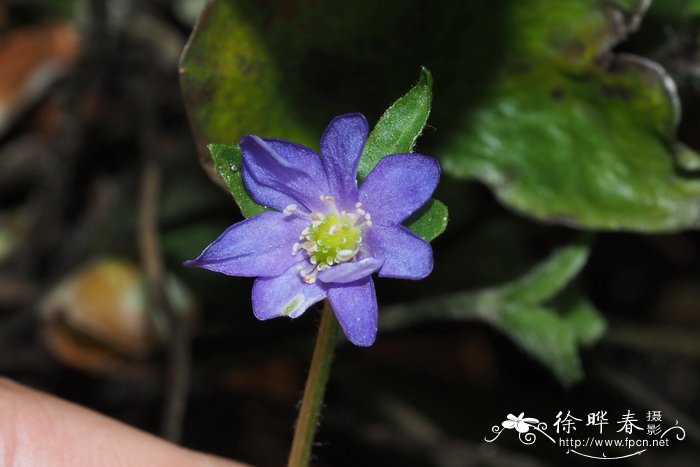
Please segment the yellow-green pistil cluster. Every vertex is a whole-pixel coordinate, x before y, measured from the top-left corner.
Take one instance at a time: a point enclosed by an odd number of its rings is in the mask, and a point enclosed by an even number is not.
[[[317,273],[336,264],[354,260],[360,251],[362,244],[362,233],[365,228],[371,226],[371,215],[364,210],[361,203],[356,203],[354,212],[338,211],[332,196],[324,195],[320,199],[331,204],[332,210],[327,213],[314,212],[310,214],[298,210],[298,205],[289,205],[283,212],[288,215],[298,215],[310,219],[310,225],[302,231],[299,238],[300,242],[295,243],[292,248],[292,255],[298,254],[301,250],[305,251],[311,264],[310,268],[300,267],[300,274],[307,283],[315,283]]]

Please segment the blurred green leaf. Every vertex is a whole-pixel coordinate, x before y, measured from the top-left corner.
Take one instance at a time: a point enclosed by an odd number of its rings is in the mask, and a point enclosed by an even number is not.
[[[612,229],[630,229],[646,231],[670,230],[695,226],[700,218],[700,182],[677,173],[669,138],[676,118],[668,97],[668,77],[652,63],[626,57],[615,60],[615,73],[593,72],[588,76],[569,70],[534,69],[526,73],[515,73],[501,80],[492,97],[493,105],[483,109],[470,123],[476,133],[458,140],[446,151],[445,170],[456,176],[479,179],[491,187],[502,201],[513,208],[541,219],[570,225]]]
[[[252,199],[245,186],[243,181],[241,172],[242,162],[242,153],[239,145],[219,144],[209,144],[208,147],[214,162],[215,167],[240,209],[243,217],[251,217],[268,209],[257,203]]]
[[[385,331],[434,320],[480,320],[488,323],[504,333],[522,348],[549,368],[563,384],[570,384],[583,377],[577,348],[582,345],[590,345],[600,338],[606,327],[604,319],[591,304],[579,296],[569,293],[564,289],[584,266],[589,254],[588,242],[582,241],[560,249],[526,275],[511,282],[492,288],[437,297],[417,302],[387,307],[380,314],[380,328]]]
[[[430,112],[432,93],[432,77],[428,69],[422,67],[419,82],[405,95],[392,104],[380,118],[367,140],[359,166],[358,175],[360,180],[364,179],[379,161],[386,155],[412,152],[416,141],[422,132]]]
[[[592,304],[584,298],[573,296],[563,311],[564,317],[569,325],[575,332],[577,340],[583,345],[587,346],[597,341],[604,333],[607,328],[607,323],[600,315]]]
[[[431,199],[422,209],[417,212],[406,221],[406,227],[419,236],[429,242],[443,233],[447,226],[448,220],[448,209],[443,203],[435,199]]]
[[[549,309],[525,305],[512,305],[504,307],[498,315],[498,319],[490,323],[505,333],[516,343],[548,367],[563,383],[569,383],[581,379],[582,373],[578,352],[576,337],[573,328],[563,319]]]
[[[630,0],[561,2],[555,9],[545,0],[527,2],[387,0],[379,10],[371,0],[296,3],[220,0],[209,4],[182,59],[182,86],[199,141],[236,141],[244,132],[281,137],[309,145],[316,143],[317,136],[331,116],[357,109],[376,119],[397,89],[411,81],[415,68],[424,63],[440,83],[434,91],[431,123],[438,131],[425,137],[443,161],[445,170],[458,177],[479,180],[490,186],[507,206],[542,220],[589,228],[653,231],[674,230],[696,226],[700,220],[700,181],[676,173],[674,133],[678,115],[674,85],[656,64],[634,57],[610,54],[610,50],[638,25],[648,1]]]
[[[673,157],[673,138],[678,116],[677,99],[672,81],[658,65],[640,58],[626,55],[608,56],[610,46],[623,39],[639,19],[642,2],[628,2],[603,8],[595,2],[567,2],[555,10],[545,11],[547,1],[514,9],[513,33],[521,45],[506,49],[502,73],[485,98],[486,103],[468,122],[469,130],[448,149],[445,164],[446,170],[458,176],[478,179],[489,185],[507,205],[542,219],[573,225],[612,229],[663,230],[691,227],[700,219],[700,182],[677,175]],[[622,29],[611,28],[611,13],[626,15]],[[601,53],[608,59],[601,62]]]
[[[582,239],[580,242],[560,249],[553,253],[549,259],[536,267],[522,277],[502,288],[502,293],[507,300],[531,304],[541,303],[552,298],[558,293],[577,275],[587,262],[590,252],[588,241]]]

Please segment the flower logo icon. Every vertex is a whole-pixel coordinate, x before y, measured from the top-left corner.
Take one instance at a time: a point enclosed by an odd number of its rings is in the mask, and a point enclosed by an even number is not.
[[[515,428],[519,433],[527,433],[531,427],[536,426],[539,422],[539,420],[534,418],[524,418],[524,411],[517,416],[517,417],[512,414],[507,414],[507,420],[502,422],[502,426],[507,429],[511,429]]]

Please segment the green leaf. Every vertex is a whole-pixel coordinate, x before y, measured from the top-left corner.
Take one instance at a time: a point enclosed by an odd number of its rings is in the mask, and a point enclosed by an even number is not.
[[[433,240],[443,233],[447,226],[448,220],[448,209],[443,203],[435,199],[431,199],[424,207],[409,218],[405,224],[407,228],[425,240],[429,242]]]
[[[581,344],[587,346],[592,344],[602,337],[607,328],[607,323],[600,315],[592,304],[584,298],[572,295],[567,298],[566,293],[562,301],[557,304],[557,307],[562,310],[565,319],[574,331],[577,339]]]
[[[421,134],[429,116],[432,97],[432,77],[428,68],[422,67],[419,82],[414,86],[403,96],[393,103],[383,114],[368,137],[359,165],[358,176],[360,180],[364,179],[382,158],[392,154],[412,152],[416,141]],[[422,209],[407,220],[406,225],[409,229],[427,241],[431,241],[443,233],[446,228],[448,220],[448,210],[444,203],[432,198]]]
[[[527,3],[513,9],[513,34],[522,44],[507,48],[499,77],[484,98],[484,103],[470,118],[464,132],[445,148],[445,170],[458,177],[478,179],[490,186],[507,206],[540,219],[570,225],[594,228],[649,231],[672,230],[696,226],[700,218],[700,181],[677,173],[674,161],[674,133],[679,115],[675,87],[662,68],[650,61],[628,55],[613,56],[604,61],[599,58],[609,51],[610,45],[621,41],[641,13],[641,3],[612,4],[609,9],[622,11],[630,18],[622,31],[611,28],[607,9],[594,2],[569,2],[554,11],[547,11],[546,2]]]
[[[422,67],[419,82],[407,93],[390,106],[380,118],[367,140],[359,166],[358,175],[360,180],[364,179],[379,161],[389,154],[412,153],[416,141],[421,134],[429,116],[432,97],[432,77],[428,68]]]
[[[399,89],[413,81],[416,67],[426,64],[440,84],[435,89],[430,121],[437,131],[422,138],[442,160],[445,171],[456,177],[486,183],[506,206],[540,220],[587,228],[665,231],[700,226],[700,179],[676,171],[674,131],[678,116],[677,97],[666,75],[653,63],[609,52],[638,24],[648,2],[641,0],[584,0],[558,3],[554,9],[550,0],[515,1],[387,0],[379,10],[372,0],[303,2],[284,9],[276,2],[220,0],[210,3],[198,24],[181,63],[183,92],[200,148],[209,141],[236,141],[245,133],[278,137],[313,146],[330,117],[358,109],[374,120]]]
[[[564,247],[554,252],[548,260],[534,268],[524,276],[503,287],[502,292],[508,300],[531,304],[541,303],[550,299],[564,288],[581,270],[588,260],[590,249],[588,242],[583,239],[578,243]]]
[[[508,335],[515,342],[534,357],[550,368],[557,378],[566,384],[580,380],[582,376],[581,364],[578,354],[576,335],[573,328],[564,320],[560,316],[545,308],[512,305],[504,307],[499,315],[499,319],[491,323]]]
[[[522,277],[496,287],[441,296],[417,302],[387,307],[380,314],[380,329],[386,331],[435,320],[455,320],[460,321],[481,320],[500,330],[527,352],[548,367],[563,384],[567,385],[579,380],[582,375],[578,350],[580,346],[591,345],[601,337],[606,327],[605,320],[589,302],[563,288],[577,275],[585,264],[589,254],[589,247],[585,239],[557,251],[546,260]]]
[[[216,170],[219,174],[238,205],[244,217],[251,217],[267,210],[267,208],[255,202],[251,197],[244,185],[241,173],[242,155],[241,149],[238,145],[218,144],[209,144],[208,148],[211,154]]]
[[[571,295],[557,305],[558,314],[549,308],[514,305],[506,306],[504,310],[492,324],[503,331],[525,350],[551,369],[558,378],[566,384],[579,380],[583,376],[577,347],[591,345],[602,336],[607,326],[606,322],[589,301],[577,296]]]

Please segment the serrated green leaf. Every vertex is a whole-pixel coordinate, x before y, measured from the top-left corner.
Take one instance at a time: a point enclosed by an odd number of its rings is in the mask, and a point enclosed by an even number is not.
[[[239,145],[217,144],[208,144],[208,148],[211,154],[215,167],[240,209],[243,217],[251,217],[269,209],[264,206],[260,205],[253,200],[245,187],[241,174],[242,154]]]
[[[447,226],[448,220],[448,209],[443,203],[435,199],[431,199],[422,209],[417,212],[406,221],[405,226],[414,233],[429,242],[433,240],[443,233]]]
[[[422,132],[430,112],[432,96],[432,77],[430,71],[422,66],[419,82],[406,94],[400,98],[385,111],[370,134],[366,143],[359,166],[358,176],[362,181],[380,160],[387,155],[412,152],[416,141]]]

